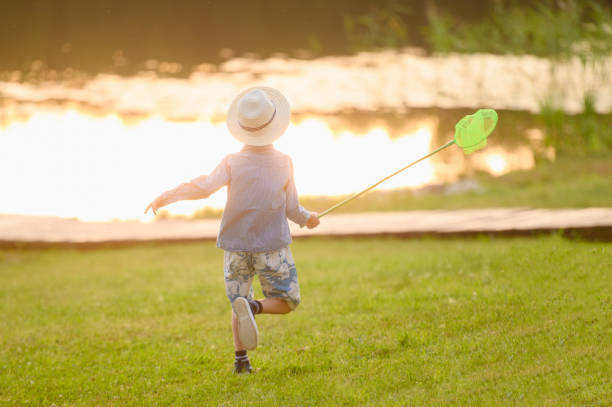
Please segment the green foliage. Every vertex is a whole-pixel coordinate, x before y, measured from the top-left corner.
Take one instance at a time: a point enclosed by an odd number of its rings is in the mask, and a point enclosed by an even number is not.
[[[583,111],[578,120],[578,125],[575,131],[579,135],[585,140],[583,144],[587,152],[591,152],[600,153],[607,150],[612,150],[612,130],[609,124],[605,123],[595,110],[594,98],[589,92],[584,96]]]
[[[478,20],[461,20],[458,16],[437,9],[432,1],[427,8],[427,24],[422,31],[430,51],[445,53],[449,52],[509,54],[528,54],[545,57],[563,58],[577,56],[586,61],[596,56],[609,55],[612,51],[612,12],[608,6],[594,0],[555,2],[551,0],[540,0],[529,6],[500,1],[496,1],[488,17]],[[344,14],[344,31],[351,49],[357,51],[379,48],[396,48],[411,45],[408,36],[407,18],[412,12],[406,3],[399,0],[388,0],[382,4],[375,6],[367,13],[359,15]]]
[[[612,16],[609,8],[594,1],[570,1],[564,2],[538,1],[532,7],[518,6],[509,6],[504,2],[496,2],[490,17],[476,22],[462,22],[452,15],[430,8],[428,12],[428,26],[424,30],[426,40],[434,52],[463,52],[467,53],[486,52],[498,54],[528,54],[545,57],[565,58],[576,55],[586,60],[595,56],[608,55],[612,50]]]
[[[475,406],[512,405],[607,405],[612,398],[612,350],[608,344],[612,333],[612,249],[609,244],[566,241],[554,235],[535,239],[413,240],[385,239],[298,239],[292,246],[300,275],[303,303],[294,313],[284,316],[257,316],[261,337],[259,349],[248,353],[257,372],[249,376],[234,376],[231,372],[233,354],[229,306],[223,289],[222,254],[212,243],[164,245],[148,244],[126,248],[79,251],[67,249],[39,250],[0,250],[0,405],[155,406],[331,405],[353,406],[457,405]]]
[[[546,134],[546,140],[547,144],[554,147],[561,153],[582,154],[599,154],[612,150],[612,133],[611,128],[612,124],[609,115],[600,115],[595,111],[594,98],[590,92],[584,95],[582,113],[574,116],[569,116],[561,109],[557,107],[549,99],[542,103],[539,117]]]
[[[408,31],[402,18],[410,13],[409,7],[398,0],[387,0],[385,4],[375,6],[369,13],[357,16],[350,14],[345,14],[343,19],[345,32],[350,49],[354,52],[370,49],[383,48],[397,48],[405,45],[408,40]]]
[[[569,130],[566,125],[566,115],[564,111],[556,107],[548,101],[540,104],[540,115],[541,121],[546,131],[546,141],[548,145],[559,146],[563,143],[567,146],[565,135],[569,133]],[[576,140],[576,137],[570,137],[569,140]]]

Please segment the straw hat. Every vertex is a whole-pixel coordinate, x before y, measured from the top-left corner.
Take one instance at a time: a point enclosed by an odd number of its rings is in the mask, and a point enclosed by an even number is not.
[[[227,126],[233,137],[246,144],[260,146],[270,144],[279,138],[289,126],[291,111],[288,101],[280,92],[273,88],[257,86],[244,90],[235,98],[230,107],[227,116]]]

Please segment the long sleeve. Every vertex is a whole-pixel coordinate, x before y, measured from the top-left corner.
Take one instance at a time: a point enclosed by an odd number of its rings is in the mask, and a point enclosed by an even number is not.
[[[206,198],[219,189],[229,183],[230,177],[230,171],[227,156],[212,172],[210,175],[202,175],[165,192],[161,196],[162,206],[175,202],[183,200],[193,200]]]
[[[289,219],[294,222],[298,224],[302,227],[305,225],[311,214],[300,205],[299,204],[298,196],[296,186],[294,181],[293,172],[293,164],[291,160],[289,160],[291,168],[290,173],[290,177],[289,181],[286,186],[286,214]]]

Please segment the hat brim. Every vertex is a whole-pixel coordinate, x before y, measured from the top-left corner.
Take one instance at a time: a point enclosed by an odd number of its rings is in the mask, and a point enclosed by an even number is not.
[[[291,109],[287,100],[278,90],[268,87],[263,87],[260,86],[247,89],[237,95],[230,106],[227,116],[227,127],[234,138],[243,143],[256,146],[262,146],[273,143],[276,140],[286,131],[290,123]],[[240,126],[238,119],[238,103],[241,98],[249,92],[254,90],[261,90],[268,96],[276,108],[276,112],[272,121],[262,129],[255,131],[249,131]]]

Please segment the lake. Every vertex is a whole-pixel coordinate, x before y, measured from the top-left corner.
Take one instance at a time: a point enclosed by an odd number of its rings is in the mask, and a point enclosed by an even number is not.
[[[417,188],[435,183],[453,182],[478,170],[497,175],[533,167],[538,150],[551,159],[555,152],[542,146],[543,134],[533,119],[543,100],[550,100],[569,114],[580,112],[585,92],[594,92],[598,113],[612,112],[612,84],[574,60],[558,66],[551,61],[533,57],[478,55],[427,57],[410,51],[369,53],[306,60],[275,58],[260,60],[237,57],[218,66],[202,64],[186,78],[166,77],[175,68],[169,63],[150,61],[148,70],[131,77],[104,75],[88,76],[75,71],[30,73],[8,72],[0,74],[0,170],[3,190],[0,213],[73,217],[88,220],[151,219],[141,213],[149,201],[164,190],[202,174],[209,173],[225,155],[242,147],[227,133],[223,115],[235,94],[246,87],[262,83],[282,90],[290,100],[294,114],[289,130],[274,146],[292,156],[300,195],[338,195],[358,191],[451,139],[453,124],[479,107],[497,108],[501,120],[486,149],[467,157],[455,146],[386,182],[380,188]],[[204,206],[223,207],[225,196],[223,189],[207,200],[170,205],[170,213],[189,214]],[[602,68],[612,73],[612,59],[607,59]]]

